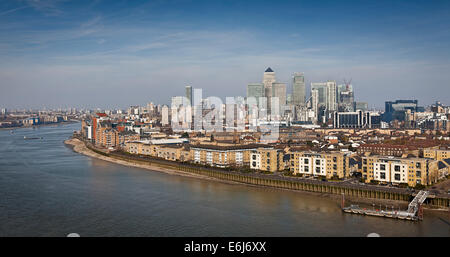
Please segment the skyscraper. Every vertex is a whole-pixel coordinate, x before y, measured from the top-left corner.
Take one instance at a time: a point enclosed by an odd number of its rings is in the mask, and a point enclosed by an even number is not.
[[[338,106],[338,110],[342,112],[350,111],[354,111],[354,95],[353,88],[351,84],[340,84],[342,85],[338,85],[337,90]]]
[[[292,104],[295,105],[304,106],[306,101],[305,97],[306,93],[306,88],[305,84],[304,75],[303,73],[294,73],[293,78],[293,83],[292,100]]]
[[[281,110],[281,107],[286,105],[286,84],[284,83],[276,83],[276,82],[272,84],[272,98],[278,98],[279,108],[280,106],[279,110]]]
[[[269,98],[272,97],[272,85],[275,81],[276,83],[275,74],[275,73],[270,67],[266,69],[263,76],[263,83],[265,91],[264,95]]]
[[[317,122],[319,109],[319,90],[317,89],[312,89],[311,92],[311,99],[310,104],[311,102],[311,108],[315,116],[314,121],[314,123]]]
[[[327,90],[327,100],[326,105],[327,111],[331,112],[332,111],[336,111],[337,109],[337,90],[336,81],[328,81],[326,82]]]
[[[186,97],[188,100],[188,105],[191,106],[192,106],[192,87],[190,86],[186,86],[186,87],[185,91],[186,89],[185,95],[186,93]]]
[[[265,92],[264,85],[261,83],[252,83],[247,85],[247,99],[249,99],[253,96],[256,100],[256,104],[259,104],[260,98],[265,96],[264,93]]]
[[[320,106],[326,106],[327,100],[327,83],[311,83],[311,93],[313,90],[317,90],[318,100],[317,105]]]

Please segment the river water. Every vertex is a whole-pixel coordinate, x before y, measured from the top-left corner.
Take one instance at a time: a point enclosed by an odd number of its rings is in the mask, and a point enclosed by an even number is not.
[[[426,212],[423,222],[413,222],[345,214],[341,212],[338,200],[295,192],[230,184],[193,178],[184,177],[123,166],[87,157],[74,152],[63,143],[81,124],[74,124],[46,127],[16,129],[13,134],[8,130],[0,130],[0,236],[65,236],[70,233],[77,233],[83,236],[364,236],[373,232],[386,236],[450,236],[450,226],[448,214],[444,212]],[[24,140],[24,136],[31,137],[43,137],[43,139]]]

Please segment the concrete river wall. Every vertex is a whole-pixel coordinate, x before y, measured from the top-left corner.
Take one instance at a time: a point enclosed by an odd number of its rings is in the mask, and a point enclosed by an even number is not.
[[[197,166],[190,164],[171,161],[144,156],[136,156],[120,153],[106,153],[87,145],[87,147],[97,153],[118,159],[145,164],[151,163],[153,165],[163,168],[171,169],[209,177],[217,179],[259,186],[263,186],[291,190],[303,191],[327,194],[345,195],[354,198],[402,201],[408,202],[413,199],[412,193],[403,188],[375,188],[369,185],[341,185],[331,182],[315,180],[310,180],[277,176],[229,171],[216,168]],[[425,207],[437,209],[448,209],[450,205],[450,198],[446,197],[429,197],[424,204]]]

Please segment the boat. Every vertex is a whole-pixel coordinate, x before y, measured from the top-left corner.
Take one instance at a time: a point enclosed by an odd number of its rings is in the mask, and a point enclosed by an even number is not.
[[[30,140],[39,139],[43,139],[43,137],[30,137],[24,136],[24,140]]]

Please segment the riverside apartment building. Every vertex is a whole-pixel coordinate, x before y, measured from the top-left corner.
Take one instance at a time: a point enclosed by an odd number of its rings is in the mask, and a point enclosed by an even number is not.
[[[281,171],[285,169],[284,161],[283,160],[284,154],[283,150],[279,149],[267,148],[259,148],[253,150],[250,154],[250,168],[252,169],[272,172]]]
[[[290,170],[296,175],[311,176],[316,177],[337,178],[342,179],[350,176],[350,156],[348,153],[338,152],[313,152],[307,151],[305,152],[292,152],[290,159]]]
[[[402,158],[378,156],[367,156],[362,158],[362,176],[366,183],[374,181],[382,183],[401,184],[408,184],[408,186],[414,187],[417,185],[430,185],[436,182],[439,178],[438,165],[438,161],[424,158]]]
[[[191,145],[190,152],[191,150],[192,161],[195,163],[207,165],[220,167],[241,166],[248,166],[250,162],[250,156],[251,152],[257,150],[261,145],[252,144],[244,145],[222,145],[202,144],[197,145]]]

